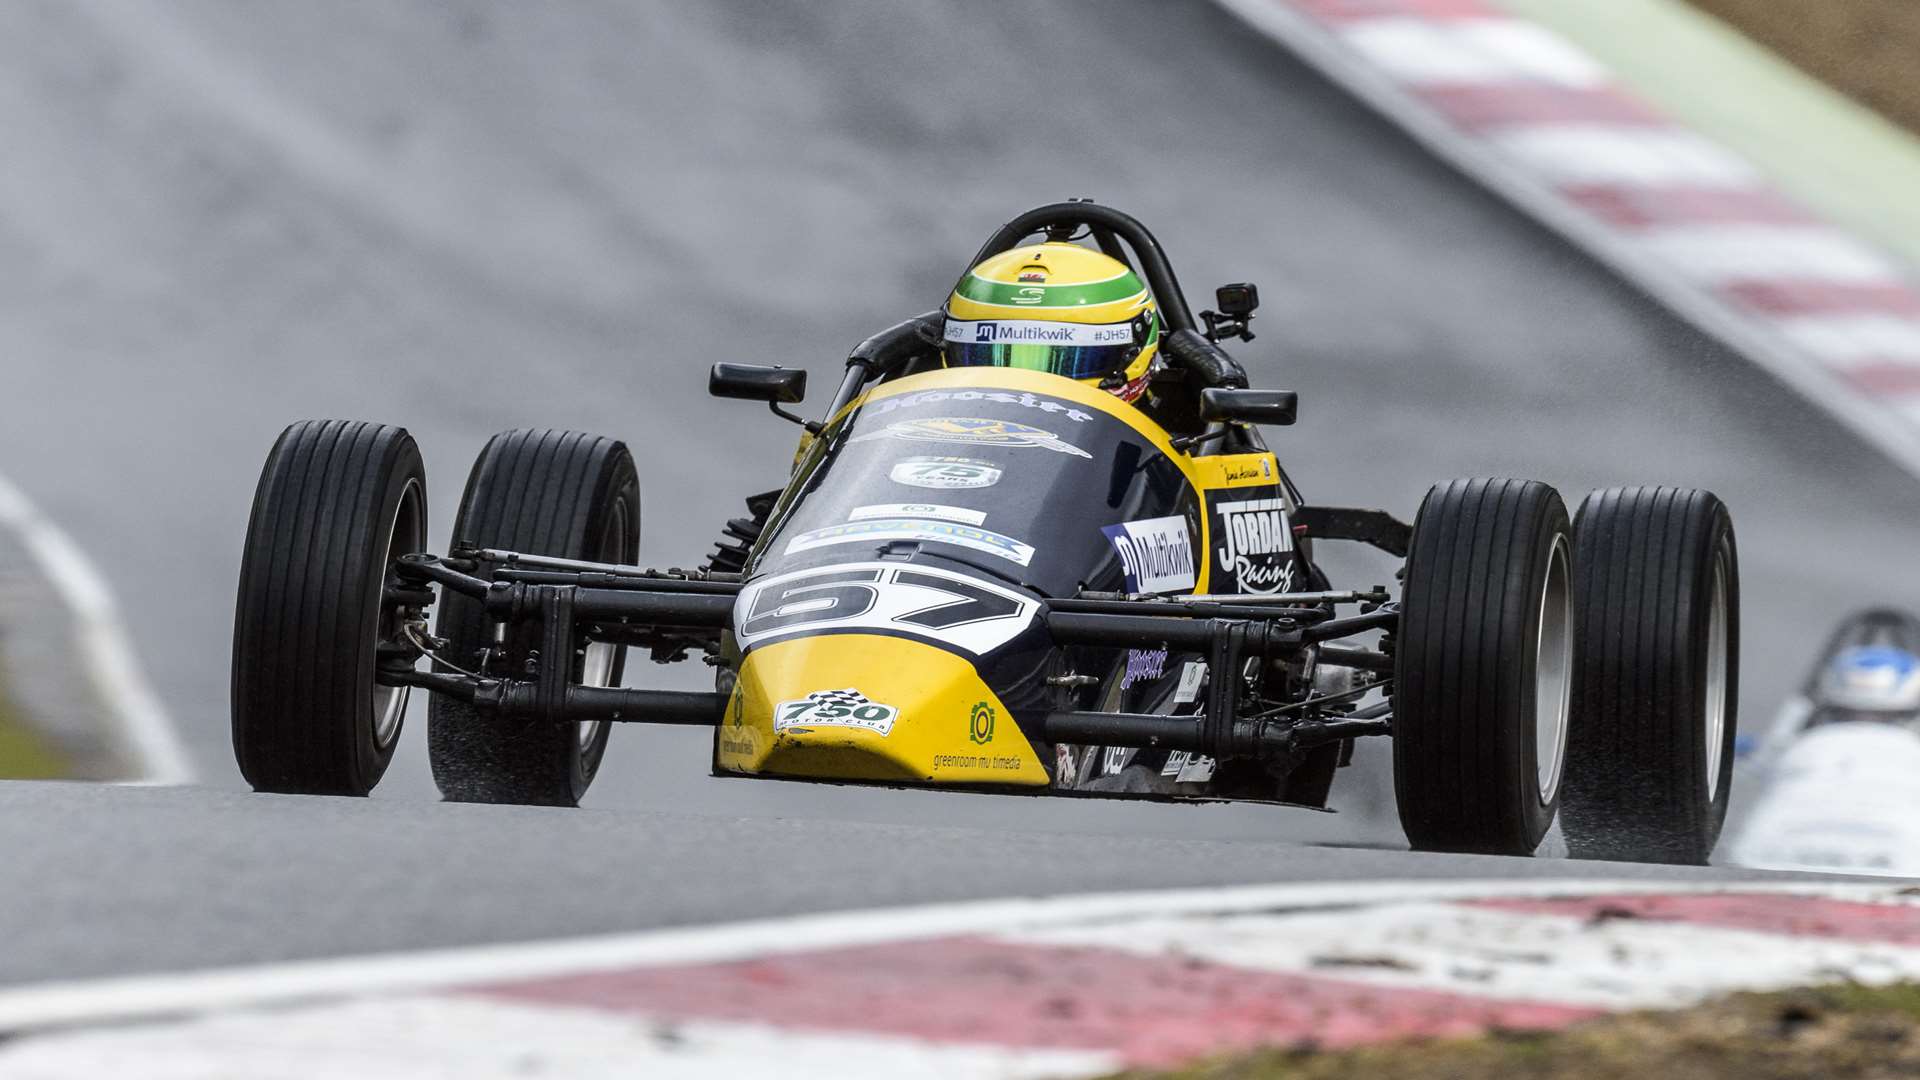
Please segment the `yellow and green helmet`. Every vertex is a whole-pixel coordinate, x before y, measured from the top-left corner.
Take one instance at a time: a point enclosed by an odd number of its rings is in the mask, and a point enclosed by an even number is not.
[[[1148,288],[1127,265],[1099,251],[1066,242],[1046,242],[1013,249],[991,257],[968,272],[956,286],[945,309],[944,354],[947,366],[997,366],[1043,371],[1099,385],[1130,401],[1139,397],[1157,351],[1160,329],[1156,306]]]

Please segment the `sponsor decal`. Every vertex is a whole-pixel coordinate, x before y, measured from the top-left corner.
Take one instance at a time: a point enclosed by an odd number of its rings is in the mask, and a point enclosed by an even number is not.
[[[1295,566],[1293,558],[1293,537],[1282,498],[1264,498],[1214,504],[1221,546],[1217,549],[1218,565],[1234,575],[1239,592],[1267,594],[1291,588]]]
[[[987,402],[1015,405],[1066,418],[1078,424],[1093,419],[1093,414],[1060,401],[1026,392],[963,389],[959,390],[927,390],[884,398],[867,405],[863,411],[869,416],[883,416],[900,409],[932,404]]]
[[[1079,776],[1078,763],[1073,749],[1065,744],[1056,744],[1056,765],[1055,786],[1063,788],[1071,788],[1077,785]]]
[[[861,506],[854,509],[849,515],[849,520],[867,520],[879,518],[912,518],[944,520],[976,526],[982,525],[987,515],[982,511],[936,504],[920,503],[898,503]]]
[[[978,769],[1012,771],[1019,771],[1022,767],[1022,759],[1016,755],[936,754],[933,760],[933,766],[936,770],[943,769]]]
[[[1134,328],[1131,322],[1104,324],[1083,324],[1030,320],[1004,320],[970,321],[948,319],[944,327],[944,339],[951,342],[974,344],[1035,344],[1077,347],[1131,344],[1134,340]]]
[[[1185,517],[1170,516],[1103,527],[1103,531],[1117,552],[1124,570],[1126,591],[1133,593],[1155,593],[1189,591],[1195,587],[1196,576],[1192,547]]]
[[[788,542],[784,552],[791,554],[847,543],[897,541],[930,542],[945,543],[995,555],[1024,567],[1028,565],[1036,551],[1032,546],[998,533],[958,523],[904,518],[884,518],[825,527],[799,534]]]
[[[976,704],[969,713],[969,737],[972,742],[983,745],[991,742],[993,738],[996,718],[996,712],[989,703],[983,701]]]
[[[887,475],[887,479],[910,488],[925,488],[939,492],[953,492],[975,488],[990,488],[1000,481],[1000,469],[988,461],[973,461],[972,457],[903,457]]]
[[[1103,775],[1114,775],[1123,771],[1137,753],[1136,748],[1118,747],[1110,747],[1105,750],[1103,762]]]
[[[1017,279],[1020,283],[1044,283],[1047,279],[1047,275],[1043,272],[1030,270],[1020,272]]]
[[[1215,760],[1209,756],[1191,753],[1188,760],[1175,776],[1176,782],[1204,782],[1212,779],[1215,769]]]
[[[1189,661],[1183,667],[1173,700],[1174,704],[1187,704],[1195,701],[1207,675],[1207,667],[1203,662]]]
[[[1168,652],[1166,648],[1148,650],[1132,649],[1127,652],[1126,665],[1120,684],[1122,690],[1128,689],[1138,684],[1156,681],[1164,676]]]
[[[889,735],[900,711],[896,708],[871,701],[853,687],[836,690],[814,691],[801,700],[780,702],[775,708],[774,731],[779,732],[824,727],[843,727],[872,731],[884,736]]]
[[[901,460],[893,465],[888,477],[895,483],[931,490],[958,490],[986,488],[997,484],[1003,474],[1001,469],[989,463],[966,458],[950,457],[914,457]]]
[[[1211,779],[1215,769],[1214,759],[1209,756],[1182,751],[1175,751],[1170,753],[1166,762],[1161,771],[1163,777],[1169,776],[1174,778],[1176,782],[1203,782]]]
[[[734,608],[733,633],[743,651],[791,634],[834,631],[877,630],[927,639],[979,656],[1012,641],[1031,626],[1041,605],[1028,594],[949,570],[892,563],[855,563],[798,571],[754,581],[743,588]]]
[[[851,441],[855,443],[886,438],[909,441],[1019,447],[1041,447],[1061,453],[1091,459],[1090,453],[1059,438],[1052,432],[1039,428],[1002,420],[968,417],[940,417],[897,421],[882,430],[854,437]]]

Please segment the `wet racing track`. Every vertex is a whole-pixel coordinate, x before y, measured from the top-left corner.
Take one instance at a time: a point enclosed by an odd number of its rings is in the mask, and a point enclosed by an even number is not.
[[[1798,675],[1833,617],[1913,583],[1914,483],[1806,406],[1422,153],[1384,124],[1205,2],[704,4],[424,5],[196,2],[149,8],[43,0],[0,10],[0,116],[16,165],[0,173],[0,464],[108,567],[146,662],[200,764],[204,787],[174,791],[16,785],[0,789],[0,837],[10,861],[0,914],[14,930],[0,982],[631,928],[913,900],[1235,881],[1636,871],[1323,846],[1397,844],[1378,748],[1341,779],[1343,815],[904,793],[709,779],[699,732],[620,730],[588,809],[574,812],[435,804],[417,716],[387,784],[368,802],[243,795],[227,746],[226,663],[238,547],[261,455],[289,419],[338,415],[406,423],[424,444],[441,539],[472,455],[493,430],[529,424],[583,428],[627,438],[642,464],[649,561],[693,565],[741,495],[778,484],[795,432],[754,407],[704,397],[705,366],[717,359],[805,364],[828,387],[847,348],[874,328],[935,305],[986,231],[1027,205],[1082,194],[1130,210],[1154,227],[1200,307],[1214,282],[1253,280],[1263,289],[1258,341],[1238,349],[1259,384],[1301,392],[1301,423],[1271,440],[1310,498],[1410,512],[1429,483],[1455,474],[1537,476],[1568,494],[1626,481],[1709,486],[1730,501],[1739,527],[1745,586],[1745,716],[1757,722]],[[1391,565],[1360,556],[1334,565],[1367,583],[1389,580]],[[635,666],[634,676],[693,687],[701,674]]]

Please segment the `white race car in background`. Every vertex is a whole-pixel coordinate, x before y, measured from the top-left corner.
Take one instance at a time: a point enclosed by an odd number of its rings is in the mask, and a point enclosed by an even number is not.
[[[1877,609],[1855,614],[1840,625],[1800,695],[1790,701],[1751,759],[1750,770],[1761,791],[1720,861],[1758,868],[1920,876],[1920,715],[1920,618],[1900,611]]]

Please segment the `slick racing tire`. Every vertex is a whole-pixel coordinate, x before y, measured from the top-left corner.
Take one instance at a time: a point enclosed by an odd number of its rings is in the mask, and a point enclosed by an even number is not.
[[[495,435],[475,461],[453,531],[456,544],[592,561],[630,564],[638,560],[640,499],[635,463],[624,443],[590,434],[548,430],[517,430]],[[605,754],[610,723],[559,724],[490,714],[438,694],[429,705],[428,738],[433,775],[443,797],[449,801],[574,806],[587,790]],[[462,668],[477,670],[493,640],[493,625],[474,598],[443,593],[436,634],[450,643],[439,655]],[[624,648],[592,643],[570,658],[575,683],[597,686],[618,685],[624,667]]]
[[[1725,505],[1710,492],[1642,486],[1598,491],[1583,501],[1575,528],[1576,651],[1572,716],[1561,825],[1574,857],[1659,863],[1704,864],[1715,845],[1727,812],[1736,734],[1739,596],[1734,531]]]
[[[1565,754],[1573,644],[1572,538],[1564,504],[1554,489],[1536,482],[1480,479],[1448,482],[1430,490],[1415,520],[1396,641],[1392,739],[1397,807],[1407,837],[1416,850],[1521,855],[1532,853],[1555,818]]]
[[[364,797],[378,783],[390,763],[406,710],[408,691],[375,683],[379,644],[396,638],[395,609],[385,601],[394,557],[425,550],[428,518],[424,468],[415,440],[402,428],[357,422],[307,421],[287,427],[270,453],[257,487],[242,558],[233,642],[232,737],[237,763],[246,780],[256,791]]]

